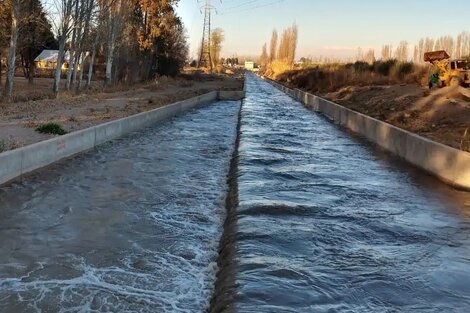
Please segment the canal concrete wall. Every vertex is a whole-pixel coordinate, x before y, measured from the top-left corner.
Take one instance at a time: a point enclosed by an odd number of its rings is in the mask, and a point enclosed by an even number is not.
[[[290,89],[276,82],[268,80],[272,84],[295,99],[301,102],[308,108],[316,112],[320,112],[335,123],[345,127],[365,137],[370,141],[374,143],[414,165],[437,177],[443,181],[457,188],[470,190],[470,153],[453,148],[428,139],[389,124],[352,110],[312,94],[296,89]]]
[[[240,100],[246,97],[246,91],[244,90],[241,91],[220,91],[218,92],[218,96],[219,100]]]
[[[90,149],[103,143],[140,129],[153,125],[190,110],[210,103],[219,99],[226,100],[238,100],[244,97],[244,92],[230,92],[226,91],[220,92],[214,91],[209,93],[152,110],[116,120],[40,142],[17,149],[5,152],[0,154],[0,184],[3,184],[14,179],[60,160]]]

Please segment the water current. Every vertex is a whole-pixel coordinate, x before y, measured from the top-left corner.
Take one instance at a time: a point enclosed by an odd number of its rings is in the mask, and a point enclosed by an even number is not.
[[[0,188],[0,312],[207,312],[210,304],[213,312],[406,312],[470,312],[470,197],[468,193],[456,191],[394,158],[304,107],[261,79],[247,75],[247,95],[240,113],[237,159],[230,160],[235,147],[240,102],[220,102],[175,118],[161,125],[135,133],[40,171],[18,182]],[[228,217],[224,227],[227,193]],[[217,254],[222,233],[221,253]]]
[[[265,81],[249,76],[247,80],[247,96],[241,112],[241,130],[238,165],[239,202],[236,241],[236,310],[242,312],[470,312],[470,221],[467,214],[470,209],[470,198],[467,193],[454,191],[431,178],[410,168],[334,125],[318,114],[309,111]]]
[[[235,140],[240,102],[220,102],[175,118],[159,126],[147,129],[101,146],[94,150],[55,165],[26,178],[22,182],[0,188],[0,312],[84,312],[202,312],[207,309],[211,298],[216,270],[217,250],[225,214],[226,181]]]

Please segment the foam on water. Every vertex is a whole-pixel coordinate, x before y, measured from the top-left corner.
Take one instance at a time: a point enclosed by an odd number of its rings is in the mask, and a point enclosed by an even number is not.
[[[0,188],[0,243],[2,247],[0,258],[0,312],[202,312],[208,307],[215,279],[217,251],[223,221],[225,217],[224,200],[227,191],[226,178],[235,139],[239,102],[221,102],[176,118],[158,127],[150,128],[102,146],[90,152],[53,166],[26,179],[22,183]]]

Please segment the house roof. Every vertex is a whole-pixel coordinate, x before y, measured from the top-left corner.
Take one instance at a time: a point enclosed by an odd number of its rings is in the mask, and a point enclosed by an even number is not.
[[[58,54],[59,51],[57,50],[43,50],[35,59],[34,61],[36,62],[40,61],[49,62],[57,62]],[[64,60],[67,61],[70,59],[70,53],[67,51],[66,51]]]

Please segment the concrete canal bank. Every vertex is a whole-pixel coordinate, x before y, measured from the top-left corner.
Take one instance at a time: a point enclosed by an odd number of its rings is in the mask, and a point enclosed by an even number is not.
[[[245,95],[245,91],[214,91],[203,95],[182,101],[149,111],[95,126],[65,135],[10,151],[0,153],[0,185],[21,176],[65,158],[69,157],[97,146],[107,141],[111,140],[140,129],[151,126],[175,116],[196,108],[203,106],[218,100],[241,100]]]

